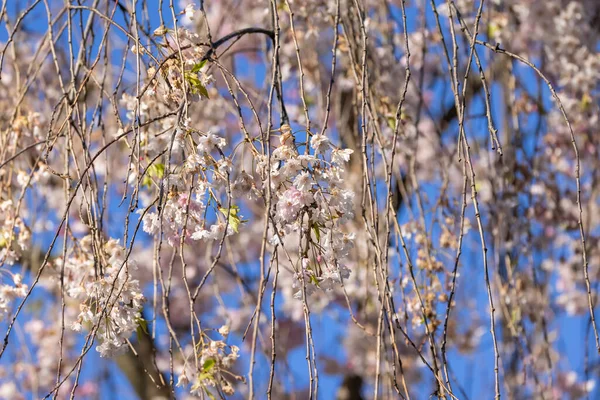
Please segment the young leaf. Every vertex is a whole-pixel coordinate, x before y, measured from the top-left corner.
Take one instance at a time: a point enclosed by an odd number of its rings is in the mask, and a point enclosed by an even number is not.
[[[191,72],[196,73],[197,73],[206,65],[207,61],[208,60],[202,60],[202,61],[194,65],[191,71]]]
[[[215,396],[205,387],[204,386],[204,390],[208,397],[212,400],[216,400]]]
[[[203,372],[205,372],[209,371],[213,368],[215,364],[215,360],[211,358],[212,359],[207,359],[204,363],[203,368]]]
[[[313,224],[312,227],[315,233],[315,235],[318,243],[319,241],[320,243],[320,230],[318,225],[317,224]]]
[[[147,321],[146,320],[142,318],[138,318],[137,321],[136,336],[137,334],[138,341],[141,341],[142,337],[142,333],[148,335]]]
[[[311,275],[310,278],[310,280],[315,286],[319,287],[319,282],[316,277],[317,276]]]
[[[229,226],[231,226],[235,233],[239,233],[239,225],[242,223],[247,222],[247,220],[241,220],[238,214],[239,210],[238,206],[233,205],[229,210],[225,208],[219,208],[219,212],[220,210],[225,216],[229,215],[228,222],[229,220]]]
[[[207,91],[206,87],[200,84],[197,89],[200,94],[206,98],[210,98],[209,95],[208,91]]]
[[[197,72],[195,73],[189,72],[185,72],[185,77],[191,88],[191,92],[194,94],[199,94],[207,98],[209,98],[208,92],[200,80],[197,76]]]
[[[144,176],[142,183],[143,186],[151,187],[152,183],[152,179],[160,179],[163,177],[165,168],[164,164],[160,163],[158,164],[153,164],[148,167]]]

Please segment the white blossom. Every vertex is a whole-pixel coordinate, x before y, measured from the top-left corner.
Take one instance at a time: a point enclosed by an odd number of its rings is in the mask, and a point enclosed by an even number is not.
[[[322,154],[326,152],[326,151],[330,146],[330,142],[328,138],[324,135],[318,134],[314,135],[313,135],[310,141],[311,146],[315,151],[316,154]]]

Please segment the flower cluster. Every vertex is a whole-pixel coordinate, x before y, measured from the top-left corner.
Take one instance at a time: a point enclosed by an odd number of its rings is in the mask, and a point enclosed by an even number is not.
[[[186,222],[188,231],[192,230],[204,220],[203,212],[205,207],[203,202],[193,196],[191,198],[185,193],[181,193],[170,196],[165,205],[162,217],[163,222],[162,227],[162,232],[167,239],[170,245],[177,245],[177,241],[180,237],[182,229]],[[161,227],[159,212],[152,212],[145,215],[143,220],[144,224],[144,231],[153,234],[159,234]]]
[[[0,201],[0,218],[2,222],[0,225],[0,265],[6,264],[11,265],[21,256],[23,250],[27,248],[31,237],[30,231],[24,222],[23,219],[16,215],[15,206],[12,200]]]
[[[3,321],[8,316],[9,312],[9,308],[12,300],[16,298],[22,298],[26,296],[27,292],[27,285],[23,284],[21,275],[16,274],[12,277],[14,285],[4,284],[0,286],[0,321]]]
[[[292,235],[299,235],[302,242],[300,248],[300,262],[294,278],[295,297],[301,297],[303,287],[309,295],[318,289],[329,290],[342,283],[342,280],[348,278],[350,271],[341,261],[346,257],[353,246],[354,235],[341,232],[343,224],[354,217],[353,204],[354,192],[344,187],[345,166],[353,150],[336,148],[325,135],[315,134],[310,138],[310,151],[300,154],[291,129],[287,124],[281,128],[280,145],[272,152],[271,165],[267,168],[266,157],[259,160],[257,172],[269,177],[277,198],[275,219],[277,224],[275,233],[271,239],[271,244],[284,243],[283,238]]]
[[[155,36],[162,37],[164,47],[168,48],[175,54],[181,54],[183,58],[183,64],[177,57],[169,58],[161,65],[160,74],[156,74],[157,70],[153,67],[148,70],[148,76],[161,75],[152,82],[151,94],[162,93],[164,101],[178,103],[184,99],[195,101],[210,97],[206,86],[214,80],[211,75],[205,72],[206,61],[204,57],[206,53],[206,44],[202,45],[202,38],[197,34],[185,28],[181,27],[176,31],[161,27],[154,31]]]
[[[237,232],[239,225],[243,222],[238,208],[233,205],[226,209],[217,201],[218,191],[227,192],[230,184],[231,161],[226,157],[212,156],[215,152],[220,154],[226,143],[225,139],[210,132],[196,136],[194,130],[188,130],[184,135],[186,140],[190,140],[196,144],[195,149],[190,152],[182,166],[170,174],[167,182],[168,188],[168,195],[162,210],[162,216],[160,211],[149,212],[143,217],[144,231],[152,235],[158,235],[162,232],[171,246],[176,245],[181,238],[185,229],[186,235],[184,240],[217,240]],[[209,213],[207,206],[212,203],[214,213]],[[191,196],[189,189],[185,189],[188,184],[194,186]],[[159,176],[165,173],[163,165]],[[209,218],[213,218],[212,224]]]
[[[197,354],[199,369],[191,372],[191,368],[184,368],[178,379],[177,386],[186,386],[192,381],[190,392],[193,395],[202,396],[206,393],[210,393],[212,389],[217,389],[226,395],[233,395],[235,391],[231,383],[224,375],[224,373],[237,379],[241,379],[230,372],[234,363],[240,356],[238,347],[234,345],[230,346],[226,344],[223,340],[212,340],[207,335],[203,335],[203,341],[197,345]],[[217,330],[225,339],[229,333],[229,329],[225,326]]]
[[[79,245],[74,254],[65,260],[61,258],[56,261],[55,266],[58,273],[62,268],[65,276],[64,283],[66,293],[70,298],[80,301],[80,311],[76,321],[72,323],[71,329],[78,332],[85,326],[92,330],[96,329],[96,336],[100,344],[96,348],[102,357],[110,357],[121,353],[127,349],[126,340],[137,330],[142,318],[141,314],[144,298],[138,281],[131,276],[130,271],[136,266],[126,258],[126,250],[114,239],[109,240],[98,250],[100,256],[94,257],[93,242],[91,236],[87,236],[79,241]]]
[[[71,335],[62,335],[62,330],[57,328],[54,324],[45,322],[39,319],[32,319],[25,324],[24,329],[35,348],[37,361],[35,364],[27,366],[29,376],[32,381],[28,384],[39,386],[50,389],[55,384],[57,368],[59,364],[59,359],[63,358],[62,369],[65,370],[68,368],[65,361],[68,357],[68,349],[72,348],[75,343],[75,338]],[[58,344],[62,341],[62,349]],[[66,311],[70,314],[72,312]]]

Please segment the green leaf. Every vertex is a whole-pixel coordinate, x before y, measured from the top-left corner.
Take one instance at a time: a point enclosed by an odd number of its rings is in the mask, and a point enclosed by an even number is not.
[[[216,400],[215,396],[205,387],[204,386],[204,390],[208,397],[212,400]]]
[[[280,11],[289,13],[290,11],[285,1],[280,1],[277,6],[277,9]]]
[[[137,325],[136,332],[138,340],[139,341],[141,341],[142,337],[142,333],[147,335],[149,334],[146,320],[142,318],[138,318],[136,321],[138,326]]]
[[[193,73],[194,72],[186,72],[185,77],[191,88],[191,92],[194,94],[199,94],[209,99],[209,95],[207,90],[200,80],[197,75],[197,72]]]
[[[148,325],[147,321],[143,318],[139,318],[138,321],[138,328],[141,328],[144,333],[148,334]]]
[[[393,130],[395,129],[396,121],[397,120],[393,117],[387,117],[387,123],[389,128]]]
[[[520,309],[516,308],[512,310],[511,315],[511,323],[516,326],[517,324],[521,319],[521,314]]]
[[[199,93],[206,98],[210,98],[207,89],[203,85],[199,85],[198,90]]]
[[[312,227],[315,233],[315,235],[318,243],[319,241],[320,243],[320,236],[321,238],[319,226],[317,224],[313,224]]]
[[[153,179],[161,179],[164,175],[165,165],[161,163],[157,164],[153,164],[149,166],[146,170],[142,183],[143,186],[151,187]]]
[[[186,72],[185,77],[192,89],[192,93],[196,91],[198,86],[202,86],[201,82],[196,73]]]
[[[493,22],[489,24],[488,29],[488,33],[487,33],[489,38],[493,38],[497,34],[501,32],[501,29],[499,25]]]
[[[224,208],[219,208],[219,209],[223,214],[226,218],[229,214],[228,221],[230,226],[231,226],[235,233],[239,233],[239,225],[242,223],[247,222],[247,220],[241,220],[238,214],[239,210],[239,207],[235,205],[231,206],[228,213],[228,209]]]
[[[211,370],[214,366],[216,362],[215,361],[215,360],[211,358],[205,361],[203,367],[203,372],[207,372]]]
[[[193,73],[197,73],[206,65],[207,61],[208,60],[202,60],[202,61],[194,65],[191,71]]]
[[[584,93],[581,99],[580,106],[582,110],[583,111],[587,111],[592,103],[593,103],[593,99],[592,98],[588,93]]]

